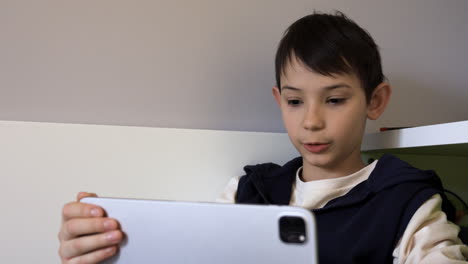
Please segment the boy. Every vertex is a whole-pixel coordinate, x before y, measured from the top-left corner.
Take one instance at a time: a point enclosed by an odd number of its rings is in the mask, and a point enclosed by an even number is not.
[[[439,178],[431,172],[418,170],[392,156],[387,155],[367,166],[361,161],[360,148],[367,118],[376,119],[383,113],[391,94],[391,86],[384,82],[378,49],[372,38],[361,28],[342,14],[338,13],[333,15],[315,14],[303,18],[292,24],[281,41],[276,56],[276,86],[272,88],[273,95],[281,110],[284,123],[291,141],[301,155],[281,167],[274,164],[264,164],[245,167],[246,175],[240,178],[232,179],[220,200],[224,202],[267,204],[289,204],[312,209],[316,218],[319,244],[319,263],[461,263],[468,255],[468,248],[457,239],[458,227],[447,221],[446,215],[452,216],[451,208],[445,197]],[[61,243],[59,252],[63,263],[96,263],[114,254],[122,237],[116,220],[104,218],[103,209],[75,202],[65,205],[63,212],[63,224],[59,236]],[[79,193],[78,199],[91,194]]]

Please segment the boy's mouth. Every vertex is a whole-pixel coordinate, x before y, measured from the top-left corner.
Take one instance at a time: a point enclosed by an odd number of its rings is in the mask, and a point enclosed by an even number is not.
[[[310,152],[315,153],[319,153],[324,152],[329,148],[330,144],[331,143],[306,143],[304,144],[303,144],[305,149],[309,151]]]

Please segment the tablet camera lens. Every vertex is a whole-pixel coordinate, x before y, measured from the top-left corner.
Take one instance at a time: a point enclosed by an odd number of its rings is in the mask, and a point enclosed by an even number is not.
[[[279,227],[280,237],[283,242],[287,243],[291,243],[300,244],[305,243],[307,239],[306,234],[305,222],[303,218],[295,216],[284,216],[279,219]]]

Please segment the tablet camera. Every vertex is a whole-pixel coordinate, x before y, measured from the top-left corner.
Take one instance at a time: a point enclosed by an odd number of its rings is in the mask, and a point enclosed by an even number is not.
[[[287,243],[302,244],[307,241],[306,232],[305,222],[303,218],[295,216],[284,216],[279,219],[279,227],[280,237],[283,242]]]

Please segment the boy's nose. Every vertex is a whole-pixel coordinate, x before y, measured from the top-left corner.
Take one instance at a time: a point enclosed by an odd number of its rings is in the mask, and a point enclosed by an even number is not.
[[[324,128],[325,127],[325,123],[321,112],[317,107],[309,107],[308,111],[305,113],[303,121],[303,125],[304,129],[309,130],[319,130]]]

